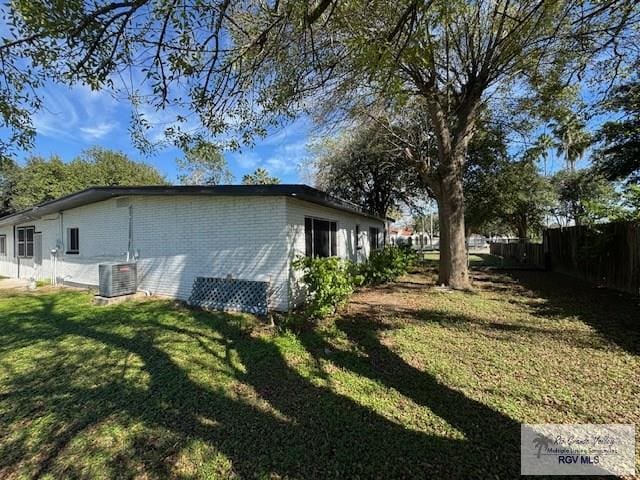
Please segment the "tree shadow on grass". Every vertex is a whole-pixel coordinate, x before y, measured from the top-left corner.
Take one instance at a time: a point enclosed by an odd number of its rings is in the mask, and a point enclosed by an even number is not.
[[[611,290],[597,287],[582,280],[553,272],[519,271],[510,271],[507,276],[535,297],[544,299],[544,302],[530,302],[529,306],[537,316],[550,319],[558,317],[574,317],[594,328],[602,337],[612,342],[628,352],[636,355],[640,354],[640,300],[629,295]]]
[[[163,321],[170,307],[163,301],[113,307],[76,318],[57,304],[55,294],[38,297],[39,307],[33,311],[31,324],[22,328],[17,317],[2,320],[11,328],[10,341],[20,346],[47,340],[48,354],[39,368],[13,372],[3,386],[5,397],[0,399],[4,419],[0,436],[0,473],[7,476],[20,470],[28,476],[85,477],[96,475],[94,459],[103,458],[100,474],[107,478],[145,476],[161,478],[182,476],[174,464],[186,446],[199,440],[231,460],[231,471],[216,472],[220,476],[258,477],[271,476],[306,478],[423,478],[433,475],[465,478],[490,475],[512,477],[518,474],[518,423],[438,382],[433,377],[410,366],[377,341],[376,327],[365,319],[344,320],[339,325],[367,354],[368,362],[348,354],[331,354],[331,360],[359,375],[382,382],[435,413],[464,434],[464,441],[405,428],[347,397],[313,383],[291,367],[277,346],[266,339],[250,337],[233,315],[179,311],[186,326]],[[225,369],[236,383],[249,390],[246,397],[194,379],[194,373],[178,364],[167,343],[192,342],[204,367]],[[102,373],[90,348],[73,351],[73,339],[88,341],[91,346],[107,349],[106,360],[115,372],[131,354],[141,360],[146,382],[137,382],[120,375],[91,381],[83,367],[92,366],[99,377]],[[124,428],[141,422],[146,428],[124,447],[115,451],[95,442],[95,431],[112,423]],[[308,347],[315,356],[324,351],[325,340],[314,332]],[[79,448],[85,454],[66,463],[59,460],[71,450]],[[33,422],[43,422],[35,437],[21,427],[33,426]]]
[[[354,315],[341,317],[337,321],[337,327],[344,332],[362,355],[335,349],[315,331],[306,332],[301,338],[307,349],[317,358],[321,358],[349,371],[378,382],[397,391],[417,404],[429,410],[463,433],[466,441],[463,447],[446,450],[436,448],[424,453],[433,456],[429,461],[440,466],[440,472],[457,477],[473,477],[484,471],[484,475],[509,478],[517,476],[519,471],[519,450],[520,424],[507,416],[441,383],[432,375],[410,365],[396,353],[381,343],[379,336],[383,330],[393,328],[387,324],[377,323],[369,316]]]

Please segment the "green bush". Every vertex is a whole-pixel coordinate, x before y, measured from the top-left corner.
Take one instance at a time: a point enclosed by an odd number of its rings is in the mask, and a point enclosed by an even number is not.
[[[372,252],[367,263],[361,265],[360,272],[363,278],[363,283],[368,284],[380,284],[396,280],[400,276],[405,274],[415,261],[416,255],[409,249],[389,246],[382,249],[378,250]]]
[[[294,263],[294,268],[302,271],[306,292],[305,312],[311,319],[319,319],[335,313],[336,309],[347,300],[354,290],[354,272],[350,262],[344,261],[336,257],[318,258],[300,257]]]
[[[410,249],[395,247],[387,247],[372,252],[368,262],[363,264],[357,264],[334,257],[324,258],[299,257],[294,263],[294,268],[303,272],[303,279],[306,289],[305,314],[308,319],[319,319],[335,313],[336,309],[348,299],[356,287],[368,284],[379,284],[393,281],[407,272],[416,259],[415,255]],[[299,323],[300,318],[296,317],[297,321],[291,323]]]

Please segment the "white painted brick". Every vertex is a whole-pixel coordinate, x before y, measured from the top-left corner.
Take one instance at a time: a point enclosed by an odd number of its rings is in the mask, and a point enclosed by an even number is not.
[[[61,215],[51,215],[22,225],[34,225],[43,237],[43,265],[35,268],[31,259],[20,259],[20,277],[53,278],[53,262],[49,250],[66,242],[66,229],[78,226],[80,233],[80,251],[78,255],[66,254],[63,247],[58,256],[56,275],[68,281],[91,285],[98,285],[98,263],[125,260],[128,247],[129,203],[133,212],[133,249],[139,251],[138,268],[139,288],[156,294],[185,299],[189,297],[196,276],[227,277],[271,281],[270,308],[285,310],[289,307],[290,291],[297,291],[297,276],[291,270],[291,263],[296,255],[304,255],[304,216],[312,216],[336,220],[338,225],[338,248],[340,257],[363,260],[369,255],[368,226],[376,226],[382,230],[383,224],[369,218],[285,197],[154,196],[132,196],[127,201],[112,199],[64,211]],[[0,257],[0,275],[14,277],[18,276],[18,259],[13,257],[13,227],[0,227],[0,235],[5,234],[7,238],[7,257]],[[360,224],[363,237],[363,249],[357,254],[355,248],[355,223]]]

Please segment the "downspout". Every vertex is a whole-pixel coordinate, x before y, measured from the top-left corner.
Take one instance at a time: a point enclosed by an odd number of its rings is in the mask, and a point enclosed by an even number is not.
[[[20,261],[18,257],[17,258],[16,233],[16,226],[14,223],[13,228],[13,256],[16,262],[16,278],[20,278]]]
[[[64,248],[64,228],[63,213],[61,210],[60,215],[60,235],[59,248],[62,249]]]
[[[51,282],[54,287],[57,283],[57,251],[56,249],[56,254],[52,254],[53,271]]]
[[[129,261],[136,258],[133,251],[133,208],[130,204],[128,208],[129,212],[129,219],[128,240],[127,261]]]
[[[61,210],[59,214],[60,224],[60,238],[56,245],[56,253],[54,256],[54,264],[53,281],[54,285],[57,285],[57,260],[58,256],[64,248],[64,222],[63,215],[65,214]]]

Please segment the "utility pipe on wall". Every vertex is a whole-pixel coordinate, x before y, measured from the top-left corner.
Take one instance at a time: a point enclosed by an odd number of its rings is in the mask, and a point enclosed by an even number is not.
[[[133,250],[133,208],[130,204],[128,208],[129,212],[129,220],[128,239],[127,262],[135,258]]]

